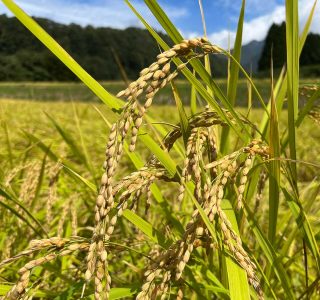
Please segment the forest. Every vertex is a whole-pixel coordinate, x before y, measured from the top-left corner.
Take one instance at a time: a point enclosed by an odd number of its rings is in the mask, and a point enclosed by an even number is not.
[[[34,19],[67,50],[75,59],[81,61],[82,67],[98,80],[120,80],[125,76],[132,80],[137,76],[139,71],[152,62],[159,52],[159,47],[147,30],[136,28],[129,28],[122,30],[110,28],[96,28],[92,26],[82,27],[75,24],[65,25],[41,18]],[[16,19],[5,15],[0,15],[0,81],[76,81],[76,77],[38,41],[36,37],[29,35],[26,28]],[[286,60],[285,23],[272,25],[265,40],[262,52],[255,47],[248,45],[243,47],[242,56],[243,61],[250,61],[247,65],[242,62],[244,68],[249,71],[252,64],[258,64],[262,77],[270,74],[263,72],[270,67],[271,47],[273,51],[273,63],[275,68],[281,68]],[[320,51],[318,46],[320,42],[320,35],[309,33],[300,59],[301,67],[306,66],[320,64]],[[221,56],[214,56],[211,62],[214,75],[222,78],[227,72],[227,60]],[[308,77],[318,76],[316,68],[308,72]],[[159,34],[170,46],[170,40],[166,34],[160,33]],[[257,55],[261,58],[255,63]]]

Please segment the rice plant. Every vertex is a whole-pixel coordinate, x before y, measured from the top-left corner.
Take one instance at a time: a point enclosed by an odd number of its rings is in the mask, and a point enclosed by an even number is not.
[[[3,224],[0,295],[5,299],[118,299],[122,298],[157,299],[317,299],[319,295],[319,281],[320,259],[318,243],[319,236],[317,216],[320,184],[316,177],[310,182],[303,182],[302,168],[306,165],[317,172],[319,165],[316,161],[301,161],[297,133],[309,116],[319,121],[319,111],[316,105],[320,95],[320,85],[299,85],[299,57],[310,26],[316,2],[299,38],[298,1],[286,0],[287,64],[275,82],[271,66],[269,99],[263,99],[253,80],[240,65],[245,0],[241,7],[235,44],[232,52],[212,43],[205,37],[184,39],[155,0],[144,1],[171,39],[173,46],[167,45],[132,5],[129,0],[125,1],[157,41],[161,50],[154,63],[142,70],[139,77],[114,97],[87,73],[37,24],[11,0],[2,0],[20,21],[97,95],[114,115],[111,123],[100,109],[96,109],[109,133],[105,150],[104,171],[99,181],[98,171],[81,129],[79,116],[75,106],[72,132],[63,127],[51,114],[47,114],[48,121],[67,145],[67,149],[55,148],[28,131],[23,132],[27,142],[23,158],[15,168],[8,128],[4,124],[11,174],[6,174],[0,188],[0,200]],[[156,94],[167,86],[171,86],[177,122],[153,117],[149,114]],[[210,72],[210,59],[211,55],[224,55],[229,61],[228,89],[225,95]],[[237,87],[240,71],[248,82],[248,109],[244,112],[237,108]],[[185,78],[191,86],[191,109],[183,105],[175,81],[178,76]],[[252,116],[252,99],[260,103],[262,108],[260,120]],[[13,239],[10,232],[20,225],[24,236]],[[37,148],[43,153],[42,159],[35,160],[29,152]],[[199,0],[202,15],[205,30],[204,12]],[[305,104],[298,106],[302,97],[306,99]],[[76,129],[78,138],[71,134]]]

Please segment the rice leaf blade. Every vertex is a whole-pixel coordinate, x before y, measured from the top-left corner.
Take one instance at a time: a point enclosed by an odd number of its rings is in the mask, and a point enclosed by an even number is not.
[[[242,38],[245,8],[246,2],[247,1],[243,0],[240,12],[237,29],[236,37],[233,50],[233,55],[234,59],[230,63],[230,70],[228,75],[227,86],[227,97],[232,107],[234,107],[236,103],[236,97],[238,84],[239,72],[239,66],[233,61],[235,60],[239,62],[241,61]],[[229,128],[225,127],[227,128],[223,128],[221,136],[220,151],[222,153],[228,153],[228,144],[227,144],[229,132]]]
[[[271,71],[272,75],[271,84],[271,104],[270,127],[270,136],[269,140],[270,156],[271,161],[269,167],[269,229],[268,234],[269,240],[274,246],[277,230],[277,226],[279,203],[280,181],[280,147],[279,126],[278,115],[275,100],[273,86],[273,65],[271,65]]]
[[[288,192],[286,188],[282,188],[282,190],[285,196],[285,198],[290,209],[296,221],[298,227],[305,239],[315,259],[317,265],[318,273],[320,270],[320,254],[315,236],[309,222],[307,217],[301,204],[298,199],[296,199]]]
[[[286,0],[286,32],[287,54],[287,70],[288,92],[288,126],[289,140],[290,158],[295,161],[297,156],[296,155],[296,141],[295,120],[297,119],[298,111],[298,104],[299,82],[299,35],[298,4],[298,0]],[[296,164],[292,163],[290,166],[292,171],[292,175],[295,185],[297,181],[297,173]]]
[[[185,146],[187,144],[188,138],[190,134],[190,130],[189,125],[188,118],[184,109],[177,87],[173,81],[171,84],[172,90],[174,97],[177,109],[179,113],[180,121],[180,125]]]
[[[230,295],[230,299],[235,300],[246,299],[250,299],[250,292],[246,272],[236,263],[229,257],[225,255],[226,268],[228,279],[229,289]],[[239,232],[237,221],[231,204],[229,200],[224,199],[222,202],[222,207],[228,219],[231,223],[233,229],[238,236]]]
[[[147,236],[153,241],[158,244],[165,248],[166,248],[165,238],[160,232],[153,228],[151,224],[144,220],[133,212],[127,209],[123,211],[123,216],[129,221],[133,224],[139,229]]]

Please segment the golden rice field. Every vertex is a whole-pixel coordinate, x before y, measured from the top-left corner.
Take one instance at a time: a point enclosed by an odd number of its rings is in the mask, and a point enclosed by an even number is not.
[[[10,205],[12,211],[1,208],[1,261],[24,251],[30,240],[56,236],[66,240],[73,245],[88,247],[86,238],[90,238],[93,224],[92,213],[96,195],[87,182],[96,185],[103,171],[104,151],[109,130],[107,123],[116,121],[116,117],[105,105],[96,103],[47,102],[1,99],[0,104],[1,129],[0,166],[1,191],[10,196],[13,200],[0,196],[1,205]],[[167,219],[169,215],[173,222],[186,222],[190,203],[180,210],[177,200],[179,191],[171,184],[160,184],[164,203],[152,198],[148,217],[143,217],[144,208],[138,209],[143,218],[149,222],[157,232],[148,234],[136,228],[133,219],[121,220],[108,247],[110,251],[110,271],[113,275],[115,288],[111,289],[111,300],[133,295],[139,287],[126,283],[136,281],[135,277],[140,278],[144,263],[142,252],[149,248],[155,240],[162,243],[167,239],[156,235],[161,232],[173,239],[182,229],[179,225],[171,226]],[[47,299],[55,299],[64,295],[73,295],[71,299],[78,298],[83,284],[82,277],[79,272],[83,266],[80,261],[86,258],[80,251],[78,255],[60,259],[58,264],[49,262],[35,269],[33,288],[28,294]],[[298,172],[301,189],[314,195],[313,206],[308,197],[303,198],[309,215],[309,220],[317,233],[320,229],[317,217],[318,205],[314,204],[317,198],[319,163],[319,154],[318,147],[320,139],[319,125],[312,118],[307,118],[297,133],[299,167]],[[180,122],[175,106],[153,106],[148,114],[169,130]],[[289,239],[293,238],[291,231],[296,233],[293,220],[288,214],[288,208],[282,198],[279,210],[279,229]],[[208,289],[221,296],[228,292],[220,287],[209,270],[206,274],[206,282],[199,284],[199,290]],[[120,163],[120,178],[134,171],[136,167],[127,156]],[[259,221],[268,210],[267,203],[261,201],[258,206],[257,199],[250,204],[252,211],[256,211]],[[146,146],[138,142],[137,151],[145,163],[152,154]],[[251,113],[252,119],[257,125],[263,113],[261,109],[255,109]],[[2,278],[15,278],[10,269],[0,265]],[[0,294],[5,295],[11,287],[10,282],[3,281],[0,286]],[[196,258],[187,269],[202,277],[201,271],[196,268]],[[55,289],[37,283],[38,276],[45,278]],[[247,235],[246,242],[251,247],[258,247]],[[175,152],[174,158],[182,164],[184,160]],[[286,111],[280,117],[280,123],[285,123]],[[287,251],[295,252],[295,244],[291,244]],[[263,191],[263,199],[267,199],[267,186]],[[142,127],[154,134],[145,122]],[[239,108],[239,112],[245,114],[247,109]],[[158,132],[156,138],[160,140],[164,137]],[[261,229],[268,225],[260,221]],[[14,265],[21,266],[21,258]],[[186,106],[186,112],[190,115],[190,108]],[[193,297],[200,297],[197,291]],[[165,202],[170,200],[170,207]]]
[[[172,41],[171,47],[149,25],[129,1],[125,2],[158,43],[159,53],[152,64],[144,68],[136,79],[119,89],[98,83],[47,33],[11,0],[2,1],[24,25],[81,80],[91,93],[89,99],[77,98],[81,86],[32,84],[15,89],[16,83],[0,85],[3,97],[16,99],[0,99],[0,299],[86,299],[103,300],[122,299],[155,300],[175,299],[206,300],[320,299],[320,293],[320,182],[319,178],[320,158],[319,144],[320,92],[319,79],[299,80],[299,58],[309,31],[316,3],[311,9],[306,23],[300,29],[298,0],[285,0],[286,38],[286,64],[275,77],[271,68],[269,80],[255,80],[240,66],[242,38],[246,3],[242,0],[233,51],[225,50],[204,36],[185,40],[156,0],[145,0],[146,5]],[[220,55],[228,59],[228,76],[222,83],[211,74],[210,61],[211,55]],[[204,30],[206,30],[202,5],[199,0]],[[38,96],[47,92],[52,96],[45,99]],[[38,99],[37,103],[18,99]],[[68,100],[58,102],[40,100]],[[173,106],[159,106],[162,102]]]
[[[1,124],[2,126],[1,141],[10,141],[10,149],[7,142],[1,144],[1,170],[9,166],[10,161],[9,157],[10,151],[16,159],[26,151],[26,146],[30,143],[28,138],[25,133],[31,133],[48,146],[61,157],[65,156],[72,158],[72,152],[67,144],[57,130],[48,116],[51,116],[81,147],[82,139],[92,161],[96,170],[101,169],[104,158],[103,150],[106,145],[106,140],[109,129],[102,117],[101,114],[111,123],[116,120],[116,116],[103,104],[95,103],[48,101],[43,102],[14,99],[0,99]],[[297,141],[299,145],[299,159],[306,162],[315,163],[319,162],[320,155],[318,149],[320,141],[320,133],[318,125],[314,120],[309,117],[297,133]],[[154,119],[161,120],[161,122],[168,123],[167,128],[170,129],[170,125],[176,125],[179,121],[179,117],[174,106],[156,106],[151,108],[150,114]],[[300,168],[300,177],[302,181],[309,182],[318,174],[318,170],[310,165],[301,163]],[[28,150],[30,157],[41,159],[42,150],[37,147],[35,142],[35,145]],[[251,114],[257,125],[262,114],[262,109],[254,109]],[[145,159],[148,157],[148,152],[143,145],[138,145],[140,151],[144,151],[143,155]],[[244,114],[247,109],[239,107],[239,111]],[[286,111],[284,111],[282,120],[279,120],[284,122]],[[190,106],[185,109],[190,112]],[[8,137],[6,132],[8,129]]]

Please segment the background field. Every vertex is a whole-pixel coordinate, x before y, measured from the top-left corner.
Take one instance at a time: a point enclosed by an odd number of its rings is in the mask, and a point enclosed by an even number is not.
[[[0,98],[5,99],[13,99],[39,101],[70,102],[70,101],[79,102],[93,102],[100,103],[100,101],[83,83],[41,82],[0,82]],[[248,84],[246,80],[240,79],[238,84],[237,101],[237,105],[243,107],[247,107],[248,103]],[[154,103],[160,105],[175,105],[171,88],[167,86],[156,95]],[[255,83],[262,97],[267,102],[270,95],[270,79],[255,79]],[[183,102],[188,105],[190,100],[190,85],[186,81],[178,80],[176,83]],[[102,86],[112,93],[115,94],[124,88],[125,84],[120,81],[111,81],[107,82],[102,82]],[[309,79],[304,79],[300,81],[301,85],[308,84],[318,84],[320,79],[314,78]],[[223,92],[226,92],[227,86],[226,80],[216,80]],[[259,107],[260,104],[253,93],[253,107]]]
[[[104,158],[104,150],[109,129],[96,109],[98,109],[111,124],[116,118],[105,105],[99,103],[86,87],[80,84],[23,84],[26,90],[34,90],[37,95],[36,101],[22,100],[32,96],[27,93],[23,94],[23,89],[15,90],[19,84],[0,85],[0,89],[6,89],[12,98],[16,97],[20,99],[0,99],[0,117],[2,124],[0,135],[2,142],[7,140],[5,126],[8,130],[8,135],[14,158],[20,157],[23,151],[29,151],[27,145],[31,143],[25,133],[32,133],[58,154],[73,159],[70,149],[54,126],[48,115],[52,117],[81,147],[79,130],[76,126],[76,119],[78,118],[83,138],[96,170],[101,170],[101,163]],[[298,129],[297,138],[299,152],[298,159],[302,161],[313,162],[319,161],[320,156],[317,146],[320,142],[320,133],[318,125],[310,118]],[[175,107],[171,105],[154,105],[150,111],[150,116],[157,120],[168,124],[167,128],[178,123],[179,119]],[[305,182],[313,179],[317,174],[317,169],[302,163],[299,169],[300,180]],[[5,176],[5,169],[9,166],[8,155],[8,143],[1,143],[0,149],[1,167],[2,175]],[[170,95],[169,87],[158,99],[170,104],[174,101]],[[262,109],[252,109],[251,115],[258,126],[262,113]],[[31,148],[30,154],[40,159],[39,150],[34,144]],[[184,82],[180,82],[179,86],[187,99],[189,91]],[[113,87],[115,92],[122,85],[118,83],[108,83],[109,88]],[[78,95],[84,97],[85,93],[91,98],[85,102],[78,101]],[[281,125],[285,124],[286,111],[284,110],[280,119]],[[61,95],[61,101],[50,101],[51,97],[55,97]],[[240,113],[245,114],[246,108],[238,108]],[[245,87],[243,86],[242,96],[245,101]],[[145,158],[148,156],[148,150],[143,151]],[[143,150],[143,145],[139,145],[139,152]],[[265,81],[258,82],[263,85]],[[42,96],[46,101],[41,101]],[[186,107],[187,112],[191,109]],[[269,89],[265,85],[265,90]],[[74,93],[74,97],[70,96]]]
[[[320,81],[316,72],[308,72],[319,64],[317,47],[320,36],[308,34],[317,2],[310,9],[306,22],[300,27],[298,0],[285,0],[285,21],[272,35],[268,33],[261,58],[266,64],[253,67],[252,61],[244,66],[243,55],[253,44],[243,45],[245,29],[246,1],[242,1],[234,43],[223,49],[207,38],[204,11],[199,0],[204,36],[185,40],[156,0],[144,0],[146,6],[164,30],[165,36],[152,29],[129,1],[125,1],[147,29],[144,33],[152,40],[154,54],[145,54],[146,60],[141,60],[140,53],[147,49],[146,41],[130,47],[131,40],[117,31],[115,38],[107,39],[103,30],[97,35],[90,33],[90,27],[84,28],[83,57],[67,46],[79,49],[72,41],[77,35],[71,32],[65,45],[50,28],[57,25],[40,19],[40,26],[11,0],[2,0],[26,28],[18,36],[3,27],[1,36],[11,43],[1,59],[5,72],[0,71],[0,79],[9,81],[0,85],[0,299],[44,299],[63,300],[82,299],[109,300],[135,298],[141,300],[169,299],[204,300],[258,300],[271,299],[308,300],[320,298],[320,226],[319,219],[320,203],[319,160]],[[63,63],[58,63],[47,50],[41,54],[41,43],[32,44],[37,38]],[[109,60],[107,65],[93,55],[98,48]],[[121,40],[128,42],[127,60],[121,54],[124,47]],[[221,67],[216,59],[222,56],[225,72],[220,78]],[[19,42],[19,36],[30,46],[30,52],[23,51],[25,44]],[[77,76],[97,97],[81,83],[71,83]],[[99,83],[94,78],[100,81],[125,79],[126,84],[116,81]],[[17,19],[8,20],[18,30]],[[33,40],[27,38],[28,30],[34,34]],[[120,49],[110,48],[109,39]],[[42,82],[10,83],[21,80]],[[133,66],[132,72],[127,74],[127,66]],[[281,45],[280,53],[272,44]],[[77,31],[83,31],[77,26],[70,26]],[[51,80],[65,83],[45,83]]]

